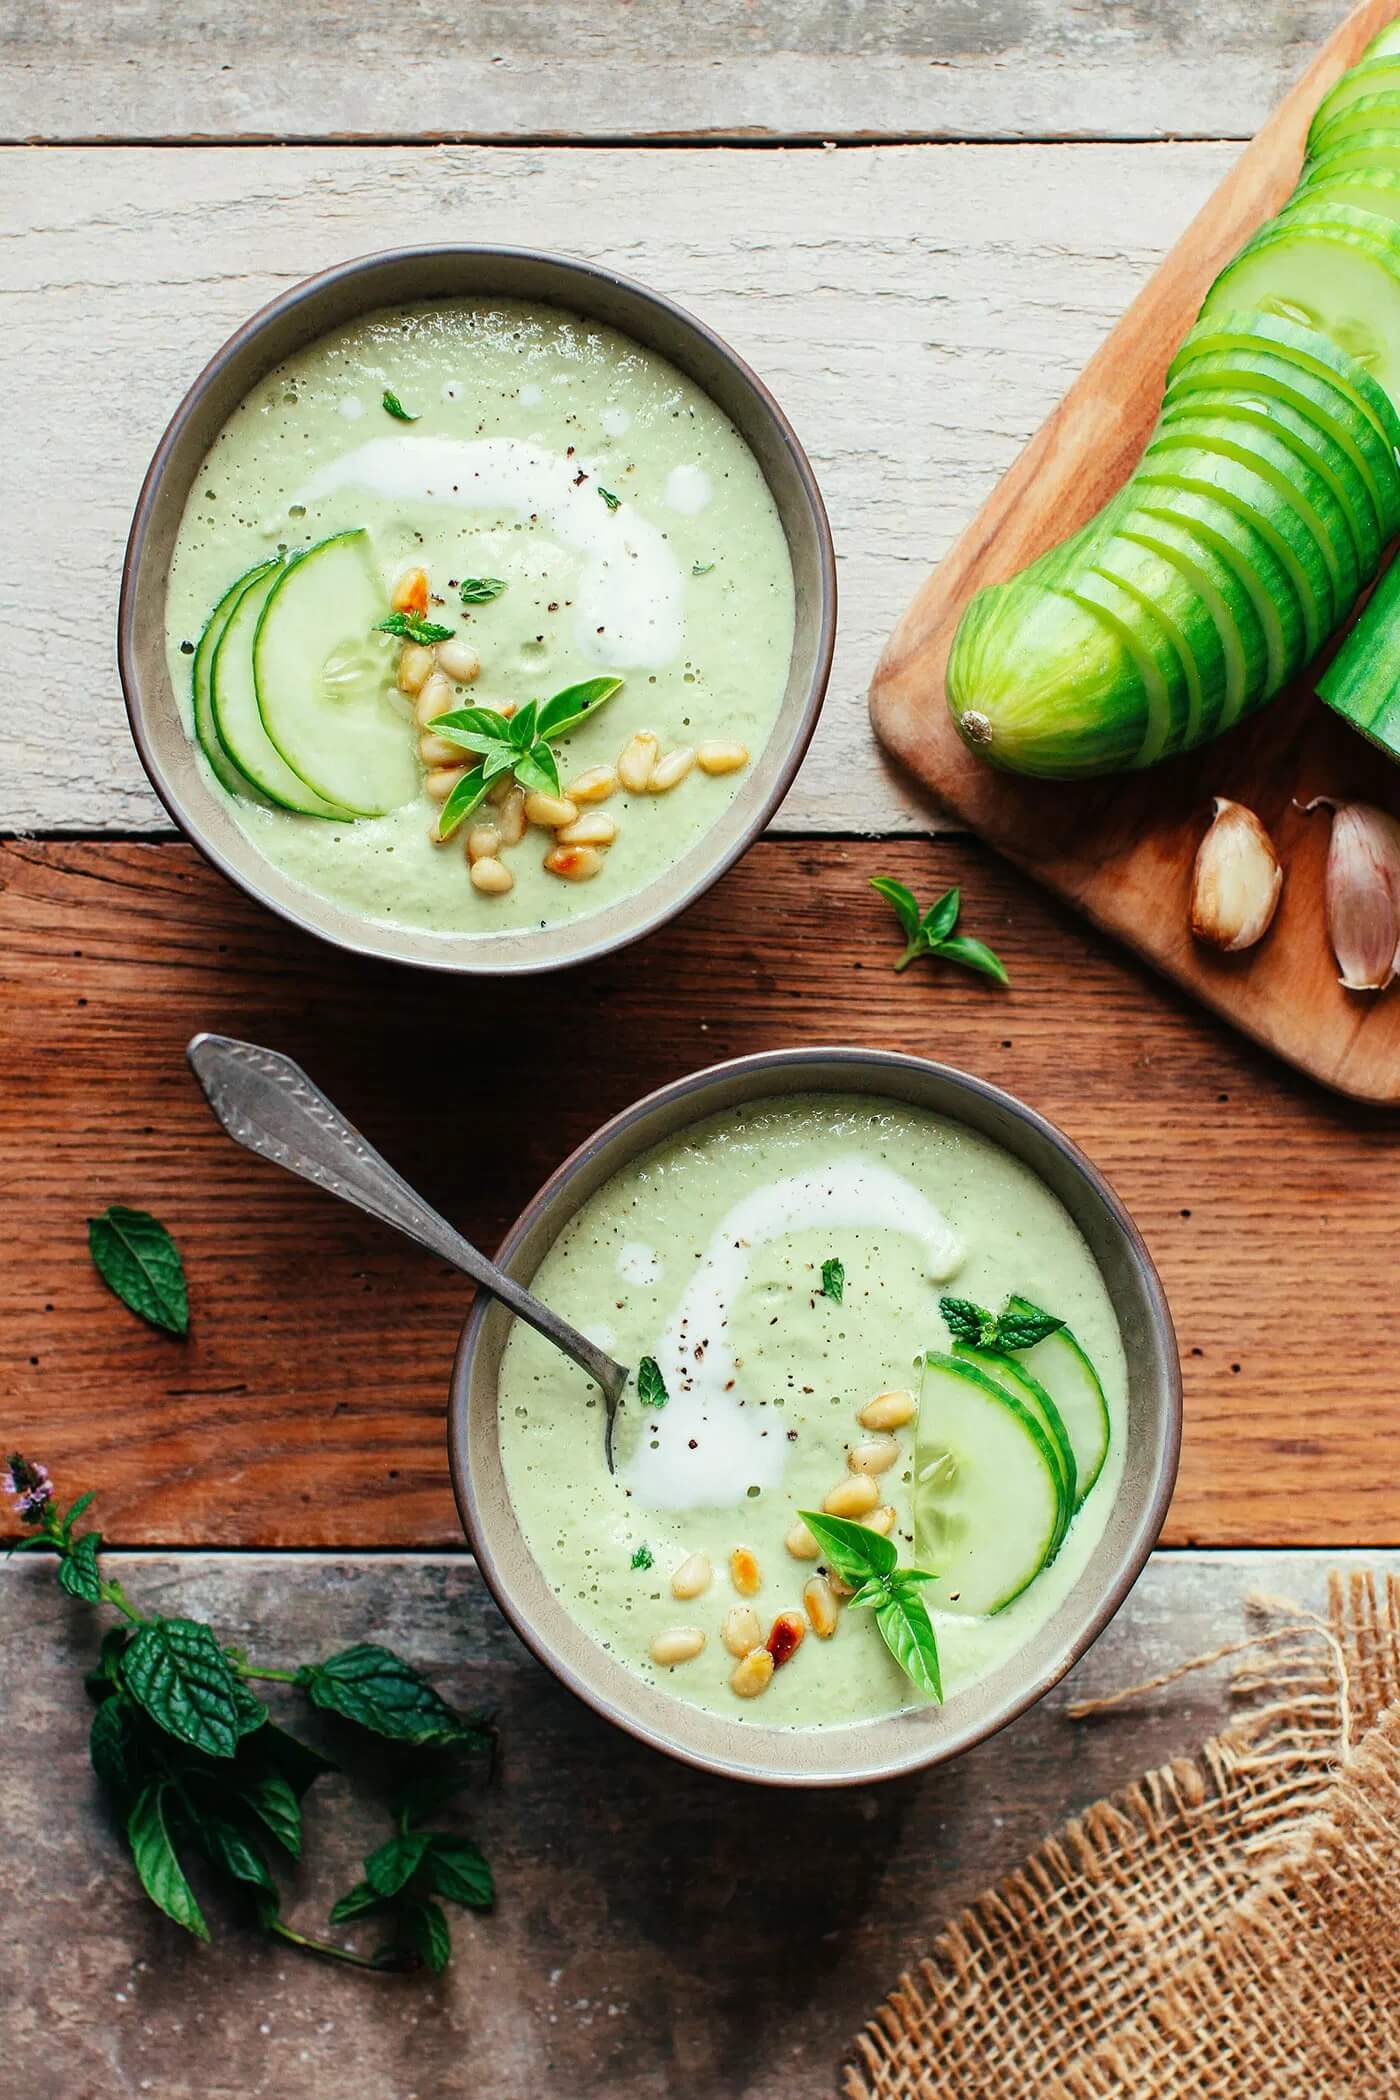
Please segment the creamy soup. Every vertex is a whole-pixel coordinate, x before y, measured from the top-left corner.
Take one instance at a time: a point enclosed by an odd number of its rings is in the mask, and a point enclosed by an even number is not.
[[[926,1586],[948,1696],[1001,1665],[1062,1602],[1100,1537],[1121,1477],[1126,1378],[1123,1350],[1107,1290],[1084,1240],[1057,1199],[1019,1160],[954,1121],[865,1095],[787,1097],[719,1115],[648,1152],[598,1190],[561,1234],[534,1277],[534,1290],[628,1365],[654,1358],[666,1404],[648,1408],[630,1389],[618,1418],[616,1476],[604,1466],[602,1403],[582,1375],[519,1322],[510,1333],[499,1381],[500,1434],[508,1488],[528,1545],[566,1610],[623,1664],[687,1701],[740,1722],[806,1726],[878,1717],[923,1702],[885,1647],[870,1611],[840,1610],[829,1638],[809,1618],[805,1638],[751,1699],[732,1689],[737,1655],[724,1642],[735,1607],[750,1606],[766,1639],[778,1613],[804,1610],[804,1589],[824,1563],[792,1551],[795,1518],[861,1478],[851,1465],[878,1462],[870,1522],[887,1524],[902,1563],[915,1559],[914,1495],[938,1495],[945,1477],[942,1379],[914,1366],[929,1349],[946,1356],[955,1340],[939,1304],[949,1293],[994,1309],[1017,1295],[1066,1322],[1101,1381],[1108,1454],[1052,1557],[1005,1608],[983,1613],[948,1603],[948,1584]],[[699,1652],[669,1666],[652,1660],[652,1645],[677,1630],[705,1636]],[[1016,1358],[1056,1389],[1061,1336]],[[1019,1526],[1014,1453],[991,1523]],[[873,1433],[860,1419],[877,1395],[903,1396],[869,1419],[910,1418]],[[697,1560],[677,1597],[671,1577],[696,1555]]]
[[[670,364],[617,333],[551,307],[444,302],[376,313],[313,343],[263,380],[222,429],[193,485],[172,560],[167,614],[169,666],[214,784],[260,851],[295,882],[365,918],[449,936],[516,930],[602,910],[645,887],[699,842],[739,791],[774,727],[787,678],[794,631],[793,575],[776,506],[751,452],[721,410]],[[482,750],[422,743],[434,715],[470,707],[509,720],[534,701],[600,678],[621,685],[551,745],[561,793],[584,780],[572,819],[537,800],[521,814],[529,776],[495,776],[489,797],[442,842],[443,801]],[[196,723],[194,671],[211,680],[215,690]]]

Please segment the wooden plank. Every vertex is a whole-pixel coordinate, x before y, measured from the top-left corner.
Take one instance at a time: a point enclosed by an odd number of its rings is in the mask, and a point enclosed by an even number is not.
[[[1322,1081],[1374,1102],[1400,1103],[1400,1004],[1358,998],[1339,987],[1326,933],[1323,882],[1328,825],[1299,813],[1314,796],[1380,799],[1400,808],[1400,787],[1372,750],[1315,697],[1310,669],[1271,707],[1221,742],[1149,772],[1083,784],[1028,782],[990,768],[961,742],[944,705],[945,669],[958,621],[974,589],[1004,581],[1088,520],[1133,472],[1156,417],[1168,360],[1191,325],[1210,281],[1250,232],[1281,205],[1296,179],[1306,128],[1323,94],[1391,13],[1391,0],[1365,0],[1210,200],[909,608],[881,658],[871,689],[871,717],[882,740],[984,837],[1242,1028]],[[1188,879],[1212,793],[1242,801],[1271,829],[1288,868],[1283,902],[1267,942],[1247,958],[1220,956],[1192,940],[1181,914],[1161,911],[1162,886],[1178,891]]]
[[[1392,1119],[1342,1104],[1263,1056],[1056,908],[1005,865],[974,846],[763,843],[684,920],[641,947],[583,971],[473,993],[447,979],[355,963],[281,926],[179,846],[89,842],[0,848],[0,1010],[12,1087],[0,1143],[8,1288],[0,1317],[0,1357],[10,1368],[9,1435],[103,1491],[107,1531],[116,1542],[404,1546],[458,1540],[442,1450],[445,1387],[464,1287],[382,1228],[232,1146],[214,1124],[182,1060],[189,1034],[207,1027],[261,1040],[294,1055],[433,1202],[488,1248],[544,1177],[597,1123],[652,1087],[713,1060],[788,1044],[855,1041],[940,1057],[1003,1084],[1060,1123],[1105,1169],[1145,1231],[1174,1306],[1186,1374],[1188,1434],[1169,1540],[1211,1545],[1400,1543],[1400,1483],[1387,1457],[1400,1433],[1393,1312],[1376,1267],[1400,1225]],[[195,1330],[185,1346],[145,1329],[111,1299],[88,1264],[83,1219],[114,1199],[155,1209],[176,1232],[190,1264]],[[888,909],[865,885],[875,871],[895,872],[924,896],[963,883],[966,927],[994,943],[1014,973],[1009,994],[956,971],[891,973],[897,942]],[[488,1112],[453,1114],[442,1081],[466,1073],[490,1088]],[[587,1055],[588,1088],[558,1087],[562,1042]]]
[[[63,1598],[36,1557],[6,1570],[0,1615],[8,1655],[6,1728],[0,1739],[0,1809],[11,1832],[7,1887],[15,1917],[7,2041],[33,2100],[154,2093],[165,2099],[383,2100],[385,2095],[474,2093],[482,2100],[673,2100],[803,2100],[834,2091],[842,2053],[860,2024],[949,1913],[1015,1864],[1062,1819],[1170,1757],[1191,1752],[1230,1716],[1226,1669],[1203,1671],[1094,1721],[1069,1722],[1068,1700],[1123,1689],[1241,1635],[1246,1597],[1258,1587],[1321,1609],[1327,1563],[1369,1564],[1366,1555],[1157,1555],[1117,1619],[1067,1681],[1007,1731],[944,1770],[875,1789],[781,1795],[707,1779],[630,1743],[562,1691],[507,1632],[469,1561],[201,1555],[117,1562],[132,1596],[204,1616],[268,1663],[304,1660],[370,1633],[407,1653],[464,1705],[496,1708],[503,1742],[499,1783],[463,1804],[463,1819],[491,1858],[501,1894],[493,1916],[452,1921],[457,1954],[442,1981],[371,1979],[320,1968],[259,1939],[211,1900],[212,1946],[196,1946],[143,1901],[95,1790],[86,1755],[88,1712],[77,1681],[95,1650],[95,1614]],[[314,1933],[386,1828],[369,1792],[331,1778],[314,1792],[306,1860],[292,1882],[286,1914]]]
[[[562,137],[1246,137],[1337,19],[1336,0],[1175,0],[1170,10],[1106,0],[1072,8],[1042,0],[983,7],[883,0],[848,9],[819,0],[714,0],[701,10],[674,0],[621,8],[604,0],[422,1],[407,19],[368,0],[312,0],[294,13],[246,0],[196,14],[172,9],[161,0],[97,0],[79,9],[58,0],[36,0],[7,25],[0,88],[0,136],[11,139]]]
[[[6,481],[17,499],[0,509],[0,724],[8,754],[0,785],[0,830],[166,830],[129,741],[111,659],[117,577],[128,517],[151,449],[184,388],[227,334],[275,291],[340,258],[398,242],[482,238],[576,250],[661,286],[715,323],[774,385],[812,451],[833,516],[841,573],[841,635],[828,707],[809,760],[779,822],[789,831],[923,829],[932,808],[875,750],[863,698],[876,655],[918,575],[945,549],[1234,155],[1229,146],[893,149],[876,152],[173,150],[11,152],[6,158],[6,288],[0,356],[11,397],[35,410],[11,419]]]

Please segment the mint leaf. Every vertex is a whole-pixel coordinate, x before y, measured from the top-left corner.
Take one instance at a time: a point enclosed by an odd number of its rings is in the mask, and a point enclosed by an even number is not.
[[[364,1860],[365,1876],[371,1887],[381,1896],[392,1897],[405,1887],[422,1862],[431,1841],[429,1833],[418,1831],[397,1834]]]
[[[91,1504],[95,1498],[96,1490],[89,1490],[78,1497],[63,1517],[61,1527],[65,1536],[69,1536],[77,1519]]]
[[[919,934],[920,916],[918,904],[912,892],[902,882],[890,877],[871,878],[870,886],[889,901],[907,941],[914,942]]]
[[[296,1680],[315,1704],[383,1737],[410,1743],[439,1743],[466,1740],[476,1733],[412,1666],[382,1646],[360,1642],[318,1664],[303,1665]]]
[[[648,1545],[642,1544],[636,1548],[631,1557],[630,1565],[633,1570],[646,1570],[652,1568],[654,1564],[654,1557]]]
[[[1012,1297],[996,1322],[996,1346],[1011,1351],[1028,1349],[1066,1326],[1064,1320],[1048,1314],[1025,1300]]]
[[[560,794],[560,780],[555,756],[547,743],[538,740],[530,750],[518,759],[515,765],[515,779],[527,792],[536,791],[555,796]]]
[[[145,1786],[128,1816],[127,1835],[138,1875],[149,1898],[175,1922],[201,1940],[209,1941],[208,1928],[172,1844],[163,1807],[171,1782],[156,1779]]]
[[[837,1303],[841,1303],[843,1298],[845,1274],[843,1265],[839,1259],[831,1258],[824,1261],[821,1266],[821,1295]]]
[[[477,1846],[471,1841],[435,1833],[432,1837],[427,1856],[428,1879],[435,1893],[450,1901],[469,1908],[488,1908],[494,1900],[494,1885],[490,1867]]]
[[[459,586],[459,595],[464,606],[479,605],[491,602],[503,594],[507,587],[505,580],[489,577],[463,579]]]
[[[893,1577],[889,1595],[875,1607],[876,1624],[889,1650],[911,1681],[930,1698],[941,1703],[943,1698],[940,1667],[935,1632],[926,1607],[916,1585],[908,1581],[904,1571]]]
[[[321,1775],[339,1769],[332,1760],[268,1719],[253,1735],[245,1738],[240,1757],[255,1755],[258,1761],[273,1768],[271,1775],[284,1780],[298,1801]]]
[[[541,738],[551,739],[567,734],[621,689],[624,680],[619,676],[604,675],[565,687],[551,697],[539,711],[535,734]]]
[[[812,1533],[825,1557],[843,1580],[858,1590],[871,1578],[878,1580],[893,1573],[898,1561],[897,1549],[889,1539],[852,1520],[815,1512],[799,1511],[799,1515]]]
[[[598,485],[597,492],[610,511],[615,511],[620,507],[622,499],[610,490]]]
[[[95,1702],[104,1702],[120,1689],[120,1661],[131,1637],[126,1626],[110,1627],[101,1639],[98,1663],[84,1675],[84,1685],[89,1697]]]
[[[451,1956],[451,1935],[446,1917],[438,1904],[428,1899],[415,1899],[404,1907],[404,1917],[411,1943],[425,1966],[435,1975],[443,1972]]]
[[[238,1797],[291,1857],[299,1859],[301,1850],[302,1820],[298,1796],[289,1781],[278,1772],[269,1772],[252,1785],[240,1788]]]
[[[953,887],[946,891],[934,904],[919,922],[919,930],[930,943],[936,946],[952,934],[960,912],[961,896],[959,887]]]
[[[996,1330],[996,1317],[973,1301],[951,1296],[944,1296],[939,1298],[939,1311],[953,1336],[957,1339],[981,1346],[993,1346]]]
[[[440,809],[437,820],[437,838],[447,840],[480,804],[488,791],[490,783],[481,765],[469,769],[455,782]]]
[[[149,1775],[150,1759],[139,1737],[136,1708],[124,1696],[106,1698],[94,1714],[89,1736],[89,1752],[91,1764],[101,1784],[125,1807]]]
[[[337,1900],[330,1911],[329,1917],[331,1924],[342,1924],[362,1915],[383,1911],[393,1900],[379,1894],[367,1880],[361,1880],[349,1891]]]
[[[701,577],[712,572],[715,566],[713,562],[701,562],[697,561],[693,563],[691,573],[693,577]]]
[[[189,1321],[186,1281],[180,1253],[167,1229],[150,1213],[113,1204],[98,1217],[88,1220],[89,1250],[101,1277],[126,1306],[150,1324],[181,1337],[187,1334]]]
[[[265,1860],[255,1844],[230,1822],[219,1816],[200,1812],[196,1826],[196,1838],[212,1864],[230,1878],[254,1888],[277,1901],[278,1891]]]
[[[455,629],[413,613],[394,611],[374,624],[372,631],[381,632],[426,646],[451,638]]]
[[[101,1601],[101,1579],[97,1562],[97,1553],[101,1543],[101,1534],[94,1530],[80,1535],[58,1566],[58,1582],[67,1593],[86,1603],[95,1604]]]
[[[937,955],[984,975],[1003,985],[1009,985],[1009,974],[1001,960],[986,944],[974,938],[961,936],[942,940],[935,944],[934,951]]]
[[[419,414],[408,412],[395,392],[386,388],[382,396],[382,408],[393,418],[408,424],[419,420]]]
[[[266,1719],[266,1708],[238,1685],[230,1665],[208,1625],[185,1618],[155,1619],[137,1630],[121,1661],[121,1676],[129,1692],[161,1730],[214,1757],[233,1757],[240,1736]],[[256,1720],[245,1702],[246,1698],[257,1711]]]
[[[639,1363],[637,1374],[638,1399],[642,1405],[659,1409],[667,1404],[669,1397],[665,1383],[656,1360],[650,1356],[644,1356]]]

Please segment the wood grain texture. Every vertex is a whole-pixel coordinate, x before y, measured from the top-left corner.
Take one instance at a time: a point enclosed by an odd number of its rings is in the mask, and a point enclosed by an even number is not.
[[[172,8],[163,0],[39,1],[8,16],[0,81],[0,136],[11,139],[563,137],[1247,137],[1337,18],[1336,0],[1177,0],[1166,10],[1139,0],[1068,7],[1055,0],[870,0],[856,8],[825,0],[650,0],[632,7],[613,0],[421,0],[406,17],[371,0],[314,0],[293,11],[237,0],[201,12]]]
[[[201,1027],[249,1037],[292,1053],[428,1198],[488,1250],[549,1171],[600,1122],[654,1086],[729,1055],[794,1044],[850,1041],[933,1056],[1001,1083],[1061,1124],[1109,1176],[1145,1231],[1174,1309],[1186,1375],[1187,1424],[1180,1487],[1165,1537],[1203,1545],[1400,1543],[1400,1481],[1386,1457],[1400,1432],[1394,1309],[1379,1268],[1400,1227],[1394,1119],[1328,1097],[1203,1014],[975,845],[762,843],[674,929],[593,968],[489,989],[354,962],[280,925],[180,846],[89,842],[0,848],[0,1062],[13,1075],[0,1128],[0,1225],[8,1251],[0,1355],[9,1370],[5,1436],[53,1463],[74,1487],[98,1482],[114,1542],[366,1547],[457,1542],[442,1439],[446,1383],[465,1287],[385,1229],[238,1149],[215,1126],[183,1063],[184,1042]],[[112,1200],[153,1208],[185,1248],[195,1311],[187,1345],[147,1330],[110,1297],[89,1265],[83,1220]],[[1014,977],[1009,993],[951,969],[891,973],[899,941],[886,905],[866,887],[872,873],[895,872],[925,897],[962,882],[965,925],[1003,953]],[[486,1087],[486,1114],[454,1111],[450,1083]],[[559,1085],[564,1052],[587,1084]]]
[[[1393,11],[1392,0],[1367,0],[1348,19],[1209,201],[909,608],[881,658],[871,689],[871,714],[881,739],[979,833],[1254,1036],[1326,1082],[1368,1101],[1400,1103],[1400,1002],[1360,998],[1340,988],[1326,938],[1321,877],[1327,839],[1326,818],[1302,819],[1291,806],[1320,794],[1381,799],[1400,809],[1400,779],[1314,695],[1309,672],[1269,708],[1217,743],[1149,772],[1085,784],[1027,782],[995,771],[967,749],[953,728],[944,700],[945,669],[958,618],[975,588],[1005,580],[1090,518],[1132,472],[1155,418],[1168,362],[1214,276],[1251,230],[1280,205],[1296,178],[1306,126],[1322,94]],[[1191,940],[1182,912],[1162,910],[1162,891],[1179,892],[1193,861],[1211,794],[1242,800],[1261,817],[1281,848],[1288,872],[1282,906],[1267,941],[1247,957],[1220,957]]]
[[[1228,145],[1135,148],[891,148],[880,151],[167,150],[10,152],[4,159],[5,256],[0,365],[10,397],[35,409],[10,420],[0,535],[0,831],[168,831],[129,740],[112,658],[118,571],[130,514],[149,455],[180,395],[221,341],[274,292],[338,259],[400,242],[485,238],[587,253],[672,294],[716,325],[773,385],[810,449],[832,513],[840,568],[841,630],[828,704],[811,753],[778,821],[788,831],[920,830],[933,821],[930,800],[883,756],[871,736],[863,698],[878,651],[919,575],[950,543],[1234,156]]]
[[[1170,1757],[1191,1752],[1229,1717],[1226,1669],[1205,1670],[1094,1721],[1068,1721],[1068,1700],[1121,1690],[1241,1635],[1246,1597],[1258,1587],[1321,1609],[1329,1555],[1157,1555],[1117,1618],[1066,1682],[1002,1735],[942,1770],[874,1789],[782,1796],[688,1772],[609,1730],[534,1663],[507,1630],[466,1558],[343,1560],[255,1556],[121,1557],[120,1576],[134,1597],[204,1616],[267,1662],[300,1661],[370,1633],[404,1651],[461,1703],[496,1708],[503,1742],[499,1783],[461,1806],[493,1863],[500,1893],[493,1916],[454,1919],[455,1960],[442,1980],[369,1978],[318,1966],[258,1939],[211,1900],[212,1946],[198,1947],[144,1903],[97,1797],[86,1754],[88,1711],[77,1684],[95,1649],[96,1615],[62,1597],[37,1557],[12,1565],[0,1585],[0,1642],[10,1663],[0,1761],[0,1809],[10,1836],[6,1889],[17,1932],[0,1997],[26,2100],[254,2100],[427,2100],[812,2100],[835,2091],[840,2057],[860,2023],[950,1912],[1020,1860],[1059,1821]],[[310,1796],[307,1860],[291,1882],[286,1912],[301,1929],[323,1931],[330,1902],[359,1875],[359,1856],[387,1834],[369,1787],[331,1778]]]

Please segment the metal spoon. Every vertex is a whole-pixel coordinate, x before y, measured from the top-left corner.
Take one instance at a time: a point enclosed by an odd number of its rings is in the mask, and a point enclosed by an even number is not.
[[[387,1223],[471,1278],[573,1360],[603,1391],[606,1411],[605,1452],[610,1473],[614,1468],[613,1445],[616,1410],[632,1374],[485,1257],[433,1211],[345,1119],[293,1060],[260,1046],[216,1034],[199,1033],[187,1045],[187,1058],[220,1124],[235,1141]]]

